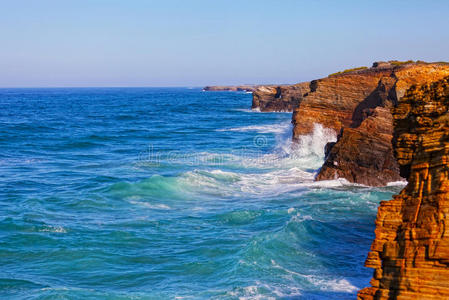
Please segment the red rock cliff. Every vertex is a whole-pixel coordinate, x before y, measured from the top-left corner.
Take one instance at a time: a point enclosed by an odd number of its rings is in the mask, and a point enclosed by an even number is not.
[[[338,142],[329,148],[326,160],[317,176],[317,180],[344,178],[351,182],[374,186],[384,186],[389,182],[402,180],[399,174],[399,167],[394,157],[391,143],[393,130],[392,117],[390,111],[393,106],[409,87],[415,84],[423,84],[441,79],[449,75],[449,66],[444,64],[410,63],[399,65],[388,63],[376,63],[373,68],[338,75],[317,81],[315,90],[302,100],[296,110],[293,118],[295,123],[294,137],[310,132],[314,122],[318,122],[339,132]]]
[[[293,85],[275,86],[259,86],[253,93],[253,99],[252,108],[263,111],[293,111],[292,122],[294,124],[293,139],[298,140],[300,136],[311,133],[316,123],[321,124],[325,127],[332,129],[338,134],[338,141],[327,146],[327,153],[325,162],[317,175],[316,180],[326,180],[340,178],[344,178],[351,182],[374,186],[385,186],[388,182],[404,180],[399,174],[399,167],[394,157],[391,142],[393,131],[393,122],[390,110],[409,87],[415,84],[423,84],[441,79],[449,75],[449,65],[441,63],[405,62],[377,62],[370,68],[358,68],[333,74],[325,78]]]
[[[381,202],[377,215],[375,237],[365,265],[375,269],[371,283],[371,287],[361,290],[358,295],[359,299],[367,300],[378,299],[449,299],[449,125],[449,77],[435,83],[409,89],[393,111],[395,155],[401,168],[401,174],[408,179],[408,185],[393,200]]]

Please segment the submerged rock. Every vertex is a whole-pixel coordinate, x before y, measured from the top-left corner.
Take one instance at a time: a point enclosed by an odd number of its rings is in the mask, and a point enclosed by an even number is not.
[[[371,287],[361,290],[358,295],[359,299],[369,300],[374,299],[449,299],[449,229],[447,225],[449,218],[449,77],[434,83],[410,88],[393,111],[394,127],[394,152],[400,167],[401,175],[408,180],[408,185],[393,200],[381,202],[376,219],[376,235],[365,265],[375,270],[371,283]]]

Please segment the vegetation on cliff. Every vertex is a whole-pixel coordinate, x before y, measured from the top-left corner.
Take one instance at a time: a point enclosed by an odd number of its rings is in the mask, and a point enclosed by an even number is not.
[[[357,71],[368,69],[368,67],[364,66],[360,67],[358,67],[352,68],[337,72],[333,73],[329,75],[328,76],[328,77],[332,76],[339,75],[352,72]]]

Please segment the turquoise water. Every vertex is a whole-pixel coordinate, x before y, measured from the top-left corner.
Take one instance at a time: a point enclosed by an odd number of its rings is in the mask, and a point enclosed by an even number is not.
[[[298,299],[354,299],[358,289],[367,285],[373,271],[362,266],[373,238],[375,213],[379,201],[388,199],[401,187],[371,188],[351,185],[341,181],[313,183],[313,177],[322,162],[324,143],[335,139],[335,133],[317,126],[311,135],[303,137],[299,145],[290,145],[291,115],[287,113],[261,113],[250,111],[251,94],[226,92],[202,92],[199,88],[106,89],[0,89],[0,299]]]

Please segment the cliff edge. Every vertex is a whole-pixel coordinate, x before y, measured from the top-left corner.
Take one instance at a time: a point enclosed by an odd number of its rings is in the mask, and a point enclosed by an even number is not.
[[[394,153],[400,167],[401,175],[408,180],[408,185],[393,200],[381,202],[377,216],[375,233],[376,235],[365,265],[375,269],[370,287],[361,290],[358,295],[358,299],[368,300],[377,299],[449,299],[449,220],[449,77],[434,83],[411,87],[399,101],[393,112],[394,134]]]
[[[438,63],[408,62],[404,63],[394,62],[380,62],[374,64],[372,68],[339,73],[317,81],[315,91],[301,101],[296,109],[293,119],[294,125],[294,138],[310,132],[314,122],[318,122],[329,128],[333,129],[338,133],[338,139],[336,143],[328,146],[328,152],[324,163],[316,178],[318,180],[326,180],[338,178],[344,178],[351,182],[373,186],[384,186],[390,182],[403,180],[399,173],[399,167],[394,157],[391,141],[393,137],[393,122],[391,110],[397,102],[412,85],[423,84],[439,80],[449,75],[449,68],[448,64]]]

